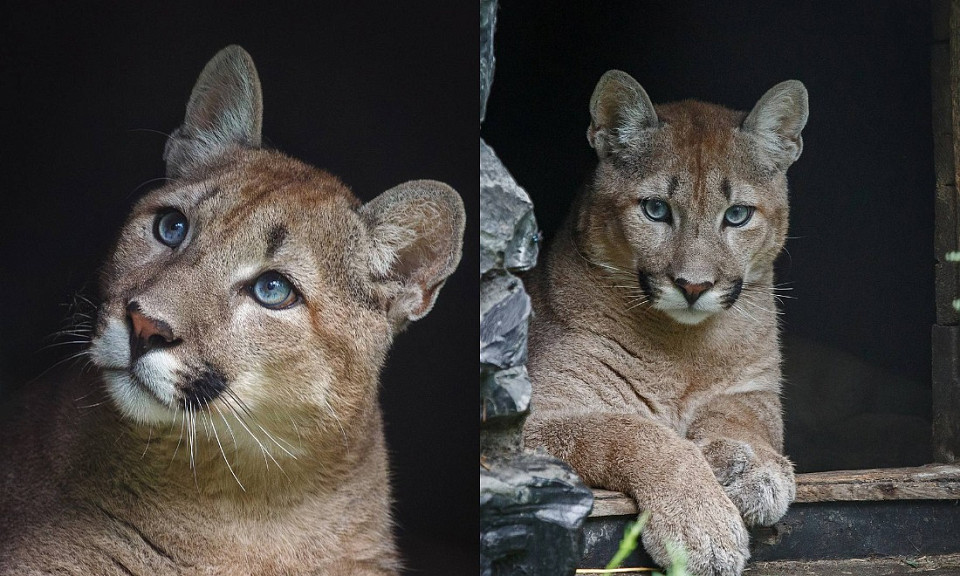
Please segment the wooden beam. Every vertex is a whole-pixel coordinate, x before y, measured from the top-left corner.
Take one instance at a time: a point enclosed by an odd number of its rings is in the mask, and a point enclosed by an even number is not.
[[[797,503],[804,503],[839,501],[931,500],[951,500],[960,499],[960,466],[943,464],[909,468],[902,468],[808,473],[797,475]],[[591,517],[608,516],[638,515],[637,506],[630,497],[618,492],[594,489],[594,506]]]
[[[960,353],[959,314],[952,304],[960,295],[960,264],[945,260],[945,253],[960,249],[960,193],[957,186],[960,163],[960,0],[935,0],[932,6],[934,42],[931,49],[932,105],[935,181],[934,203],[935,207],[934,262],[936,324],[932,328],[932,390],[933,408],[932,435],[933,457],[936,462],[955,463],[960,457]]]
[[[835,471],[803,474],[797,475],[797,502],[852,501],[960,499],[960,466],[952,465],[932,465],[923,467],[846,471]]]
[[[947,37],[934,42],[931,49],[932,111],[935,183],[934,198],[936,219],[934,241],[936,305],[936,321],[938,325],[957,325],[958,313],[952,306],[952,299],[957,298],[960,287],[960,267],[955,263],[944,261],[946,252],[958,249],[958,226],[957,158],[960,153],[960,139],[955,138],[960,120],[960,27],[960,0],[951,0],[949,12],[949,30],[945,30],[945,23],[934,21],[934,37],[940,37],[947,31]],[[933,10],[944,18],[943,10]]]
[[[594,505],[590,517],[632,515],[637,515],[639,511],[634,500],[625,494],[617,492],[599,489],[593,489]]]
[[[861,576],[885,576],[911,574],[921,574],[925,576],[956,576],[960,571],[960,554],[949,555],[896,557],[892,558],[866,558],[835,560],[806,560],[757,562],[749,564],[744,572],[744,576],[807,576],[811,575],[826,576],[854,575]]]

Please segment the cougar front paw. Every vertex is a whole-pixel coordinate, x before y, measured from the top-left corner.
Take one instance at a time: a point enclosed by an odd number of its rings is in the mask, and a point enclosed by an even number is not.
[[[795,497],[796,488],[792,463],[788,459],[768,448],[761,446],[755,449],[745,442],[723,438],[711,440],[701,446],[704,455],[713,468],[715,476],[732,502],[736,505],[748,525],[771,525],[782,517]]]
[[[749,557],[748,533],[737,509],[722,493],[717,492],[711,497],[692,490],[679,503],[666,503],[653,509],[650,519],[642,534],[644,546],[653,559],[662,566],[670,566],[669,545],[678,546],[685,552],[689,574],[697,576],[740,576]]]

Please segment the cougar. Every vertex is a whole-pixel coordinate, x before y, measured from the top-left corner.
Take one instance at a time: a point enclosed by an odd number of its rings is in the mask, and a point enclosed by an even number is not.
[[[678,545],[686,551],[690,571],[699,575],[740,575],[749,556],[747,525],[769,525],[782,517],[796,494],[792,463],[782,454],[781,374],[773,264],[784,243],[788,225],[787,169],[802,153],[801,131],[808,117],[807,92],[799,81],[786,81],[770,89],[748,114],[693,100],[654,106],[644,89],[626,73],[611,70],[601,77],[591,99],[588,138],[600,161],[547,252],[544,264],[526,277],[536,316],[530,325],[529,372],[533,383],[532,414],[524,428],[527,445],[539,445],[572,465],[588,485],[625,492],[652,515],[643,532],[643,544],[657,563],[669,564],[669,546]]]
[[[337,177],[261,146],[262,93],[251,56],[233,45],[219,52],[204,68],[189,100],[184,124],[171,135],[164,152],[168,182],[136,203],[101,274],[101,296],[88,353],[92,369],[90,376],[60,375],[48,386],[28,386],[4,406],[0,447],[0,574],[251,574],[396,575],[399,561],[392,536],[388,466],[378,394],[378,375],[394,337],[409,323],[426,315],[461,257],[464,209],[458,194],[442,183],[423,180],[403,183],[363,205]]]

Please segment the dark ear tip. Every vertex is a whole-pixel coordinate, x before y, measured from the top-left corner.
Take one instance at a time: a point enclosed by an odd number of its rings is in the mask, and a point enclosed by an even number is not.
[[[783,81],[778,85],[782,86],[787,87],[793,90],[798,90],[806,92],[805,85],[801,81],[794,79],[791,79]]]
[[[219,76],[225,74],[229,74],[234,75],[238,73],[242,74],[254,79],[258,82],[256,67],[252,56],[244,49],[241,46],[233,44],[227,46],[220,50],[208,61],[201,74],[201,78]]]
[[[639,83],[631,76],[627,73],[616,69],[612,69],[605,72],[598,81],[594,90],[591,100],[591,109],[594,109],[600,99],[614,88],[625,88],[635,90],[639,87]]]
[[[603,74],[598,82],[598,86],[613,81],[628,84],[636,80],[626,72],[616,69],[610,69]]]
[[[235,44],[232,44],[225,47],[216,53],[212,59],[213,61],[222,60],[247,60],[252,62],[252,58],[246,50],[240,46]]]
[[[403,186],[413,194],[444,206],[454,220],[456,227],[462,232],[465,219],[465,209],[461,197],[451,186],[439,181],[425,179],[406,182]]]
[[[800,103],[805,109],[808,104],[808,92],[805,86],[801,81],[792,79],[781,82],[771,89],[771,92],[777,94],[786,94]]]
[[[230,44],[222,49],[220,52],[234,54],[248,54],[246,50],[237,44]]]
[[[375,215],[387,207],[400,205],[431,204],[442,209],[447,220],[462,237],[465,220],[465,209],[460,195],[451,187],[445,183],[433,180],[414,180],[402,183],[388,190],[367,204],[361,209],[364,213]]]

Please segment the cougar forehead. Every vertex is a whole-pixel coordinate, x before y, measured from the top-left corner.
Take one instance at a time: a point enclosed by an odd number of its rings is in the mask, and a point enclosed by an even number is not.
[[[105,368],[118,371],[116,387],[127,396],[141,390],[146,398],[130,399],[128,414],[142,421],[177,419],[176,404],[187,407],[208,404],[224,393],[241,398],[244,405],[267,410],[369,404],[376,390],[369,385],[389,343],[389,330],[367,276],[369,241],[354,195],[335,177],[272,151],[242,150],[193,178],[175,182],[149,194],[138,203],[124,228],[102,280],[103,304],[100,320],[102,338],[95,340],[94,353]],[[132,304],[146,317],[169,326],[178,344],[146,355],[133,364],[129,375],[128,312]],[[302,301],[289,309],[267,310],[256,302],[249,291],[258,277],[269,270],[288,277]],[[189,224],[183,243],[173,249],[157,241],[154,230],[157,215],[172,208],[182,212]],[[131,387],[129,377],[140,381]]]

